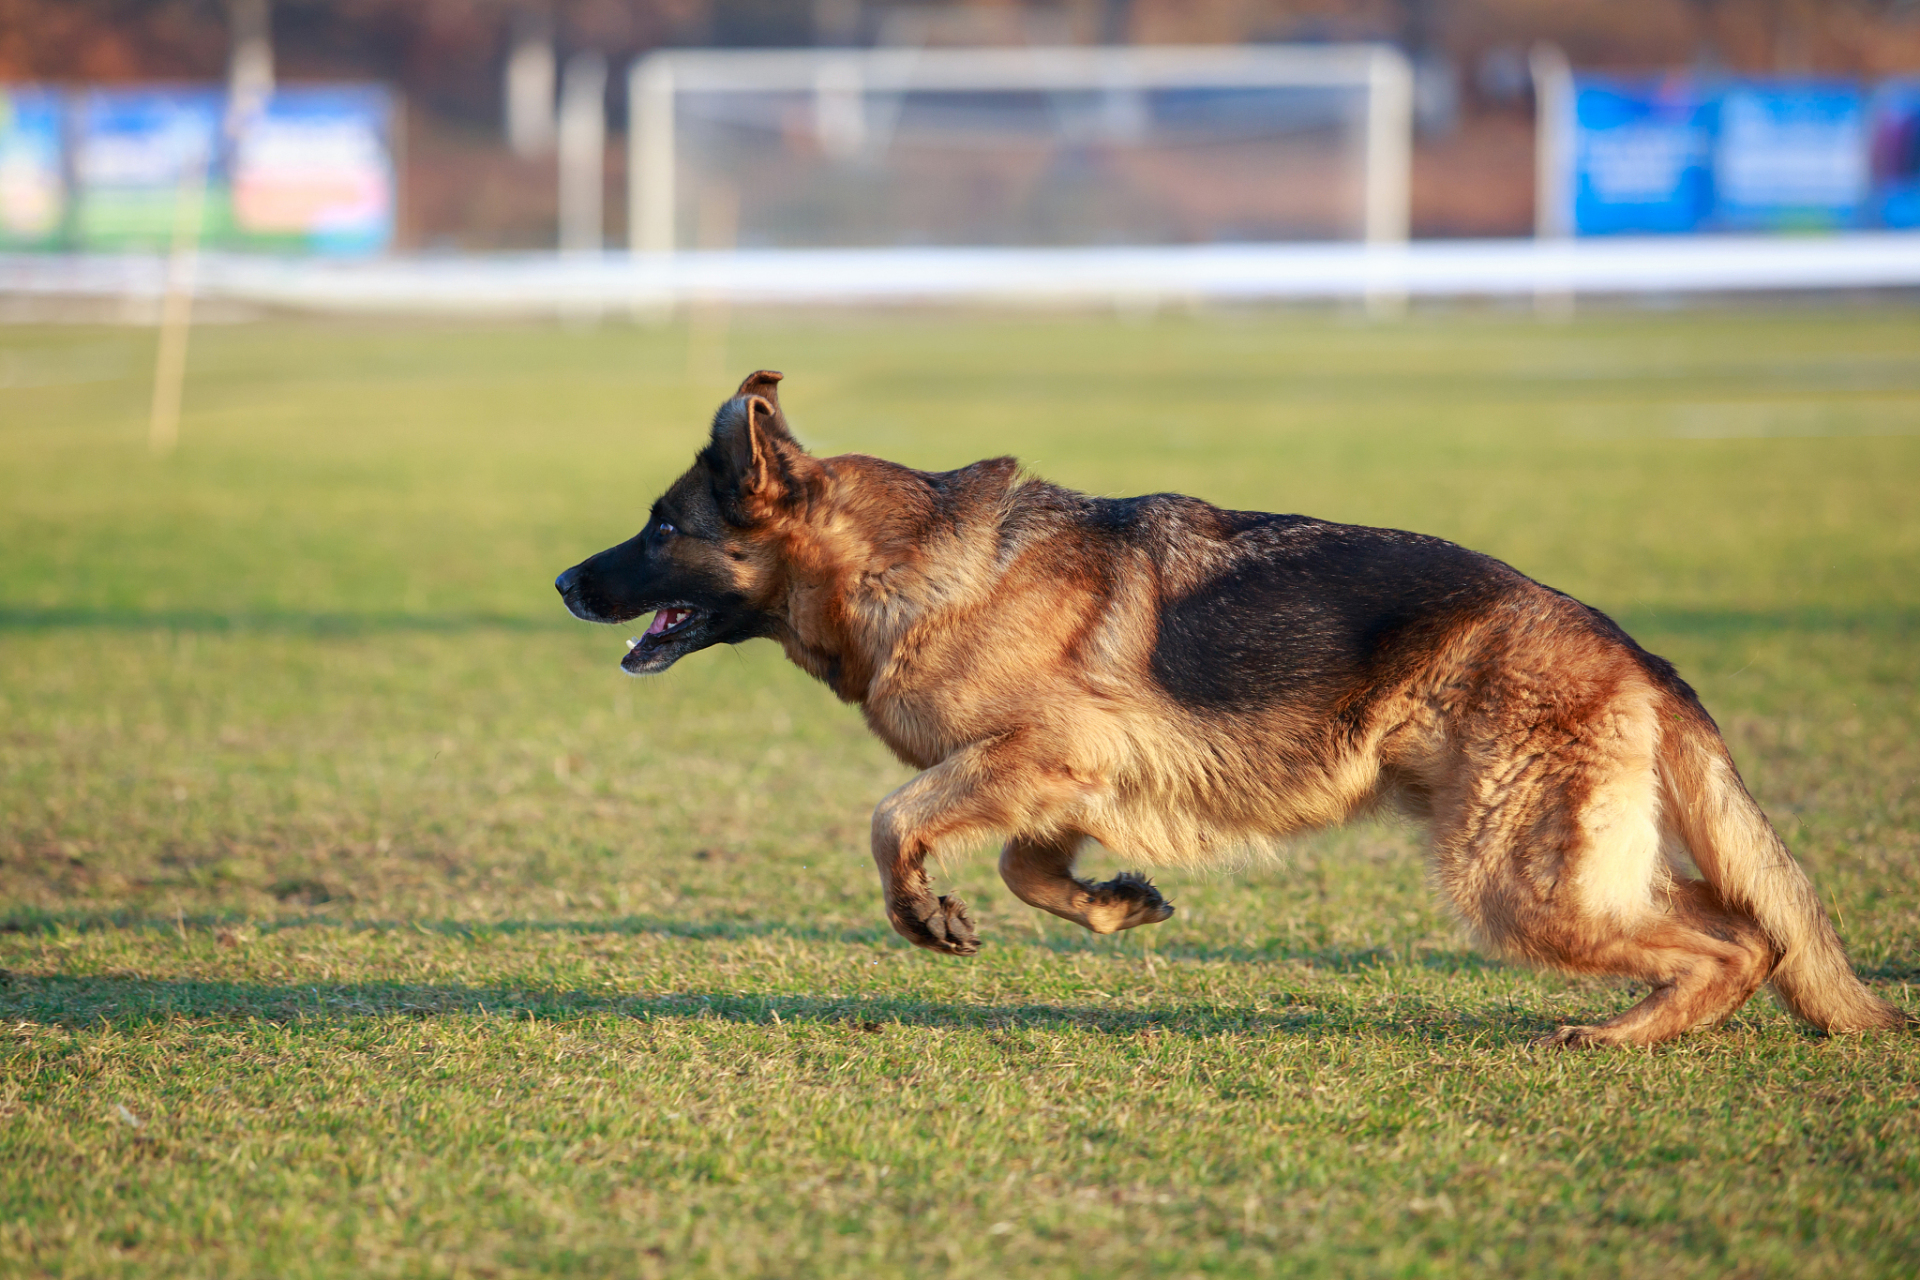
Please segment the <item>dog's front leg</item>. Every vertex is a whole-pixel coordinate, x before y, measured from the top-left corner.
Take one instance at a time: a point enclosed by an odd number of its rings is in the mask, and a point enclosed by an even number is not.
[[[980,944],[967,908],[957,896],[933,896],[924,866],[927,856],[943,843],[951,845],[1033,825],[1076,791],[1067,773],[1037,766],[1023,734],[1014,734],[966,747],[889,794],[873,812],[872,851],[878,869],[888,918],[896,931],[916,945],[953,955],[973,955]]]

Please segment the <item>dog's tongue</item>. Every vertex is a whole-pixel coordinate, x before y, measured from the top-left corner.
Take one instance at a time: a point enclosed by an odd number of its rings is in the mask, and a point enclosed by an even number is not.
[[[686,615],[686,609],[660,609],[655,615],[646,632],[649,636],[661,634],[680,622]]]

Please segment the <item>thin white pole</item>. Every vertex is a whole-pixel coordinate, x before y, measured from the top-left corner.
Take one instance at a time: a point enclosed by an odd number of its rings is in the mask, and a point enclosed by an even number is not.
[[[174,218],[166,287],[161,312],[149,428],[149,447],[157,455],[169,454],[177,445],[200,235],[209,161],[204,143],[183,160],[175,197]]]
[[[661,54],[636,62],[629,73],[630,124],[629,129],[629,248],[640,253],[671,253],[675,246],[675,164],[674,73],[671,65]]]
[[[567,62],[563,77],[558,127],[559,179],[559,238],[561,251],[598,252],[603,242],[606,62],[602,55],[589,51],[575,54]]]
[[[1410,63],[1400,51],[1384,46],[1373,49],[1367,77],[1368,97],[1366,112],[1364,239],[1371,245],[1403,244],[1409,237],[1410,215],[1413,112],[1412,72]]]
[[[228,80],[230,100],[240,105],[235,109],[245,114],[270,97],[275,86],[275,76],[269,0],[229,0],[229,20],[231,35]]]
[[[1368,65],[1365,152],[1364,237],[1380,275],[1397,276],[1397,250],[1404,248],[1410,233],[1413,114],[1413,84],[1411,62],[1398,50],[1385,46],[1375,47]],[[1365,304],[1370,315],[1382,317],[1404,313],[1407,299],[1404,283],[1390,278],[1368,287]]]
[[[1535,233],[1537,245],[1546,252],[1573,235],[1573,187],[1574,83],[1569,61],[1559,47],[1542,41],[1529,50],[1529,64],[1535,95]],[[1534,305],[1538,317],[1559,321],[1571,319],[1576,305],[1572,289],[1550,280],[1544,266],[1536,275]]]
[[[528,159],[550,154],[555,142],[555,104],[556,60],[552,37],[546,29],[528,24],[517,31],[505,71],[506,131],[510,147],[516,155]]]
[[[1571,211],[1569,207],[1573,94],[1573,78],[1567,58],[1557,46],[1543,42],[1530,49],[1529,64],[1536,100],[1535,135],[1535,235],[1542,239],[1563,238],[1573,233]]]

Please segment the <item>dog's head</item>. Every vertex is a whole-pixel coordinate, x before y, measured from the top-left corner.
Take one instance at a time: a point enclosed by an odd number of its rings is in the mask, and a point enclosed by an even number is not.
[[[822,467],[792,438],[777,401],[778,372],[760,371],[750,376],[715,415],[711,438],[694,463],[654,504],[645,527],[633,538],[593,556],[561,574],[554,582],[570,612],[589,622],[620,623],[653,611],[653,621],[621,662],[624,670],[637,675],[663,671],[684,655],[715,645],[780,634],[789,560],[778,545],[782,525],[804,517],[824,482]]]

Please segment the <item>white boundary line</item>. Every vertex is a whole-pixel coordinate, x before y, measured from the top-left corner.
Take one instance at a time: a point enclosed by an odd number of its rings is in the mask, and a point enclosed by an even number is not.
[[[205,254],[194,282],[197,297],[334,312],[493,313],[591,312],[657,314],[690,303],[1124,305],[1217,301],[1371,298],[1386,294],[1432,297],[1637,294],[1920,287],[1920,233],[1862,233],[1820,238],[1708,237],[1420,242],[1388,248],[1349,244],[1254,244],[1112,249],[893,249],[511,255],[451,258],[423,257],[347,261]],[[166,290],[164,255],[0,255],[0,295],[155,300]]]

